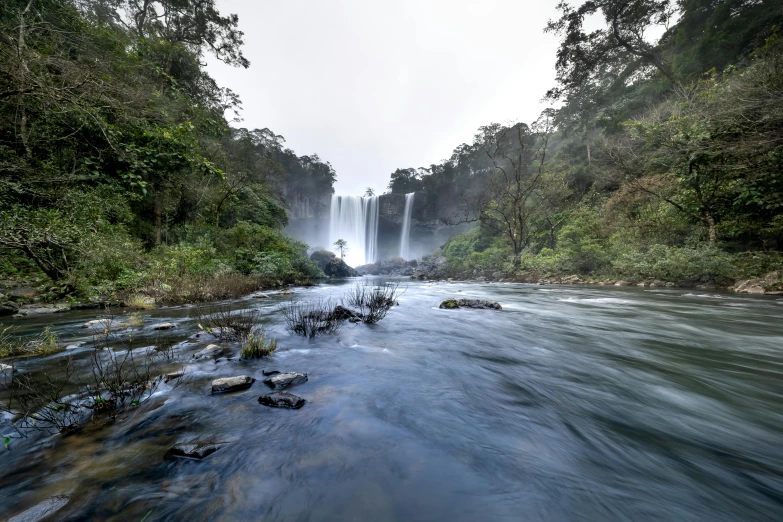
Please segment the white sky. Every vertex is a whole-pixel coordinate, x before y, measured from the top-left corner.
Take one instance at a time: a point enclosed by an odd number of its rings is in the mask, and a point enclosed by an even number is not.
[[[344,195],[361,195],[368,186],[382,194],[395,168],[428,166],[450,156],[455,147],[470,140],[479,126],[492,122],[533,121],[544,107],[540,99],[553,84],[557,37],[542,31],[548,19],[556,16],[556,0],[383,0],[285,0],[281,1],[221,0],[221,12],[238,14],[245,37],[244,55],[251,61],[250,69],[237,69],[209,60],[208,71],[222,85],[240,94],[244,105],[242,127],[270,129],[286,138],[286,144],[299,155],[317,153],[323,160],[331,162],[337,173],[336,193]]]

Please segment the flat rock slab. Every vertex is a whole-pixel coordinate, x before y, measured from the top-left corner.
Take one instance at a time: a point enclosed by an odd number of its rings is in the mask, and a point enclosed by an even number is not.
[[[502,308],[498,302],[492,301],[472,299],[450,299],[443,301],[438,308],[445,309],[453,309],[465,307],[465,308],[480,309],[486,309],[501,310]]]
[[[214,344],[207,345],[207,347],[193,355],[193,359],[212,358],[218,357],[222,353],[223,349],[222,347]]]
[[[166,454],[167,457],[174,457],[198,459],[202,459],[214,453],[227,443],[202,443],[196,442],[194,443],[183,443],[177,444],[168,450]]]
[[[54,313],[60,313],[68,311],[71,309],[70,305],[64,304],[52,304],[50,305],[43,305],[27,307],[20,307],[18,311],[15,315],[21,317]]]
[[[88,321],[80,327],[84,329],[88,328],[108,330],[117,325],[116,321],[112,319],[108,318],[98,319]]]
[[[262,298],[269,298],[269,295],[265,294],[266,293],[256,292],[258,293],[251,294],[250,297],[253,298],[259,299]]]
[[[288,387],[306,382],[308,379],[307,374],[292,372],[286,373],[279,373],[263,381],[266,385],[275,390],[283,389]]]
[[[212,392],[214,393],[229,392],[249,388],[255,381],[254,377],[246,376],[236,376],[234,377],[230,377],[217,379],[212,382]]]
[[[69,502],[69,497],[65,496],[56,496],[50,498],[31,508],[7,520],[7,522],[37,522],[43,520],[62,508]]]
[[[302,398],[286,392],[274,392],[274,393],[263,395],[258,398],[258,402],[263,405],[276,408],[299,409],[306,403],[306,400]]]
[[[164,382],[167,383],[171,381],[172,380],[178,379],[184,376],[186,372],[182,371],[177,371],[179,372],[174,372],[166,374],[164,377]]]
[[[177,326],[173,323],[169,322],[165,322],[163,323],[159,323],[150,327],[154,330],[166,330],[175,328]]]

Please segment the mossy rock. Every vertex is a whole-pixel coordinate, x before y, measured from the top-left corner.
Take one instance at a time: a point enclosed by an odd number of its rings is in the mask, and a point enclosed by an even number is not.
[[[501,310],[502,306],[498,302],[485,300],[461,299],[450,299],[443,301],[438,308],[445,309],[467,308],[478,309],[484,309]]]

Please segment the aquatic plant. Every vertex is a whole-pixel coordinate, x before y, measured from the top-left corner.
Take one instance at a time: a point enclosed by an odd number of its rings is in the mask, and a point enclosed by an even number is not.
[[[357,315],[364,324],[374,324],[385,318],[389,311],[398,303],[397,300],[402,293],[399,289],[399,283],[371,284],[361,283],[356,285],[347,293],[343,299],[344,303],[358,311]]]
[[[248,336],[259,322],[259,311],[254,309],[236,310],[232,310],[225,306],[221,305],[203,308],[198,310],[197,317],[199,327],[215,337],[224,340],[240,340]]]
[[[306,302],[297,302],[287,305],[281,306],[280,310],[284,317],[288,330],[295,334],[307,337],[312,338],[318,335],[333,333],[339,330],[342,325],[342,320],[333,313],[334,306],[331,299]]]
[[[242,359],[247,359],[267,357],[271,355],[277,348],[277,339],[267,339],[264,333],[260,328],[256,328],[246,335],[241,342],[241,350],[240,354]]]

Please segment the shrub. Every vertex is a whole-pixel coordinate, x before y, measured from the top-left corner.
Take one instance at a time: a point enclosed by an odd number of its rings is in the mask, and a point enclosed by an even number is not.
[[[58,344],[59,338],[56,332],[53,331],[51,326],[47,326],[43,331],[33,338],[24,338],[13,336],[10,327],[0,329],[0,357],[37,356],[54,354],[63,351],[64,347]]]
[[[399,290],[399,284],[395,283],[389,283],[382,285],[370,285],[365,283],[363,284],[358,284],[349,291],[344,298],[345,303],[358,310],[358,316],[364,324],[373,324],[378,322],[383,319],[397,302],[398,297],[402,294]]]
[[[225,340],[239,340],[244,339],[250,335],[259,322],[259,312],[256,310],[236,310],[232,311],[224,306],[217,306],[199,310],[197,318],[199,327],[217,338]]]
[[[284,317],[288,330],[295,334],[311,338],[324,334],[337,332],[341,327],[343,322],[333,314],[334,307],[331,300],[318,300],[310,302],[297,302],[287,305],[281,306],[281,311]]]

